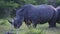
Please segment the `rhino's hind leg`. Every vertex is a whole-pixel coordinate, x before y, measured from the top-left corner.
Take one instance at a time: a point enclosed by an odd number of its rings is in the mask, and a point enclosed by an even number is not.
[[[49,28],[53,28],[56,27],[56,17],[53,17],[49,22]]]
[[[53,17],[49,22],[49,27],[51,28],[56,27],[56,22],[58,13],[56,11]]]
[[[49,28],[53,28],[56,27],[56,23],[55,20],[51,20],[49,23]]]

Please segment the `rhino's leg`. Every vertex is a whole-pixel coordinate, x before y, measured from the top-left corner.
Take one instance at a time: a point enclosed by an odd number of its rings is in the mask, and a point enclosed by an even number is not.
[[[51,20],[49,23],[49,28],[51,28],[56,27],[56,23],[55,20]]]
[[[56,22],[58,14],[56,11],[53,17],[49,22],[49,27],[51,28],[56,27]]]
[[[31,26],[31,21],[27,20],[24,20],[26,25],[27,25],[28,28],[32,27]]]
[[[31,23],[27,22],[29,23],[26,23],[27,27],[30,28],[31,27]]]
[[[36,28],[38,22],[39,21],[35,20],[31,23],[33,23],[33,27]]]
[[[37,24],[35,23],[34,22],[33,27],[36,28]]]

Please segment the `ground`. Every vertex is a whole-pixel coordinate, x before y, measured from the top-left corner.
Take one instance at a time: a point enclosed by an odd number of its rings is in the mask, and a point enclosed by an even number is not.
[[[29,28],[26,26],[24,22],[23,22],[22,26],[19,28],[18,33],[21,34],[60,34],[60,23],[59,25],[58,23],[56,28],[48,28],[48,23],[42,25],[40,24],[37,25],[37,28],[32,28],[34,27]],[[8,32],[12,32],[16,34],[17,33],[16,29],[13,28],[13,25],[9,24],[7,20],[3,21],[7,24],[3,25],[0,25],[0,34],[6,34]],[[0,24],[2,22],[0,19]],[[7,21],[7,22],[6,23],[6,21]]]

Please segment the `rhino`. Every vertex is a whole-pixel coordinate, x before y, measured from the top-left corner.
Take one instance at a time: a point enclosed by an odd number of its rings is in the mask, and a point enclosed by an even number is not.
[[[14,28],[20,28],[20,27],[22,24],[24,20],[27,25],[29,25],[32,23],[28,24],[30,23],[28,22],[32,22],[33,26],[36,27],[38,23],[39,24],[43,24],[47,22],[48,22],[50,28],[56,27],[56,21],[58,16],[58,12],[57,11],[53,6],[44,4],[40,5],[36,5],[29,4],[25,5],[16,11],[16,15],[14,19],[13,18],[14,21],[12,23],[12,21],[9,23],[13,24]]]

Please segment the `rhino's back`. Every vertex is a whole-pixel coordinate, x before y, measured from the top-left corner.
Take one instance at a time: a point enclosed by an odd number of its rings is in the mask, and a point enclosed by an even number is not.
[[[42,22],[46,21],[50,21],[48,20],[52,19],[53,15],[54,15],[55,11],[54,7],[49,5],[38,5],[34,6],[36,5],[31,5],[29,9],[28,9],[26,14],[27,14],[28,19],[35,20],[44,21]]]

